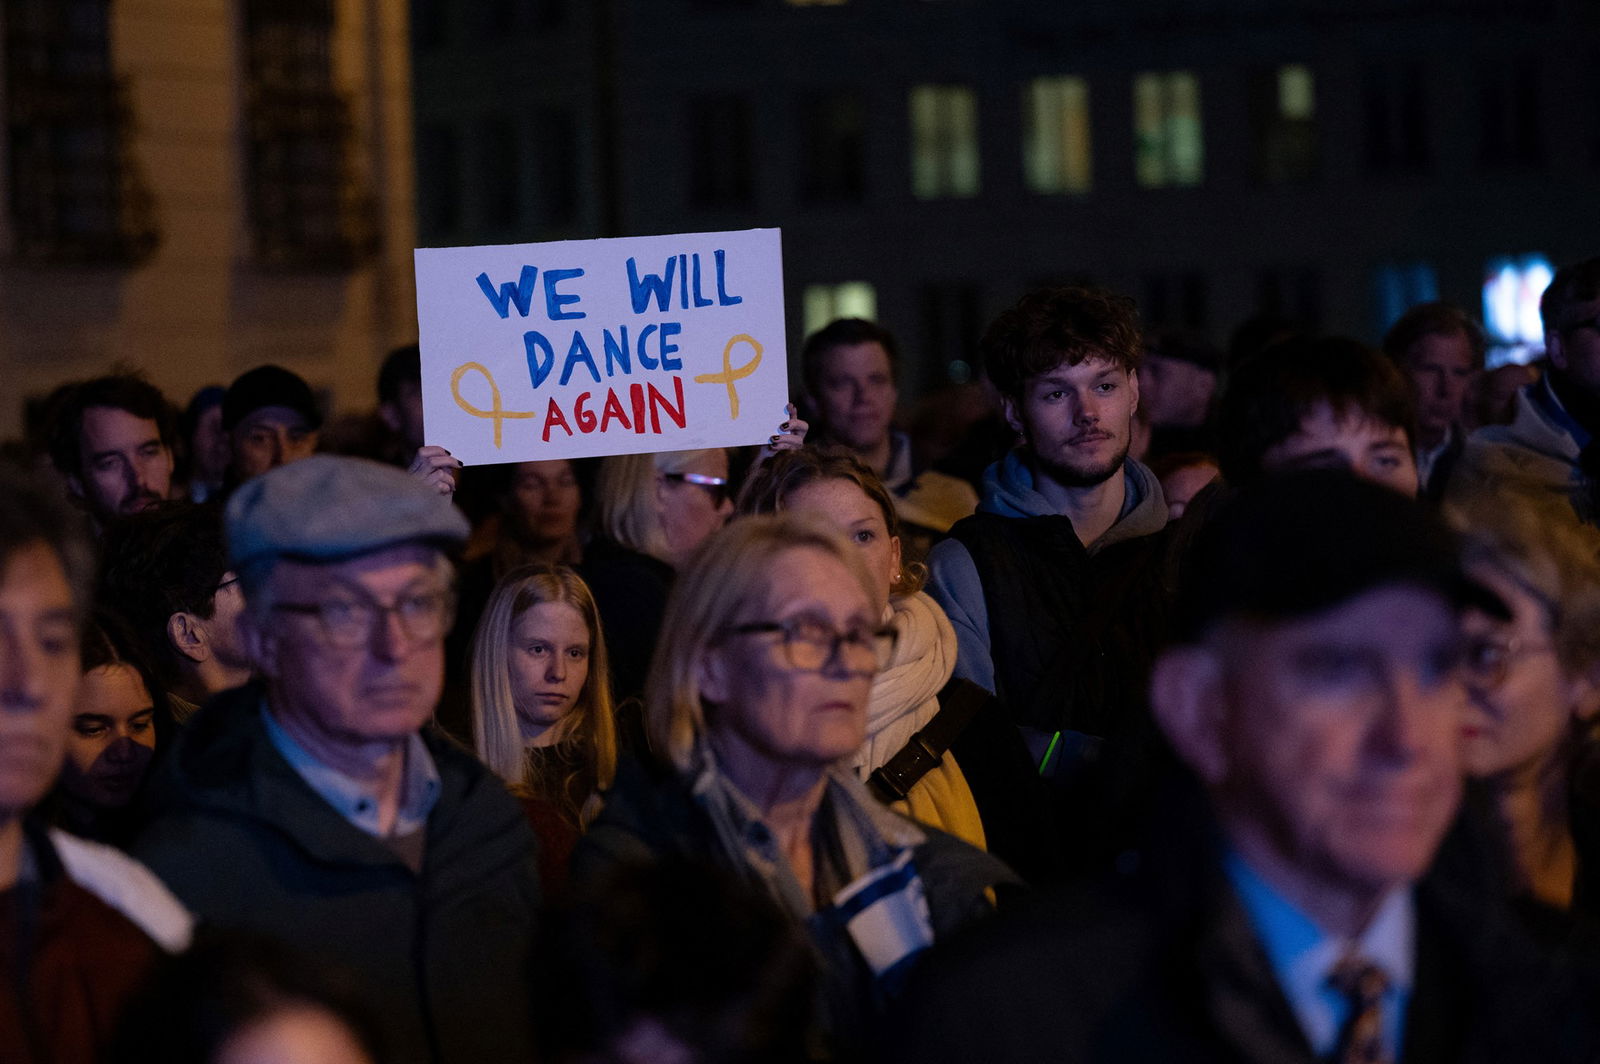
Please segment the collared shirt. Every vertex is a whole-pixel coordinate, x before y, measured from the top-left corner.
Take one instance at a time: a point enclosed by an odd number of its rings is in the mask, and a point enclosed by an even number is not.
[[[1409,888],[1396,888],[1385,897],[1365,930],[1353,941],[1326,933],[1316,922],[1281,895],[1238,855],[1230,852],[1224,866],[1313,1052],[1323,1058],[1336,1050],[1339,1034],[1350,1016],[1351,1004],[1347,997],[1329,984],[1329,977],[1342,958],[1352,953],[1378,966],[1390,981],[1383,999],[1384,1040],[1392,1059],[1400,1060],[1406,1008],[1410,1001],[1415,979],[1415,905]]]
[[[1436,465],[1457,440],[1457,428],[1451,424],[1440,444],[1435,448],[1424,450],[1419,446],[1414,453],[1420,483],[1426,488],[1431,480]]]
[[[263,705],[263,718],[268,735],[276,749],[309,786],[352,825],[375,837],[385,837],[379,826],[379,801],[373,788],[322,763],[297,743],[278,723],[270,709]],[[398,812],[388,837],[408,836],[423,829],[438,797],[441,783],[437,768],[420,735],[411,734],[406,741]]]

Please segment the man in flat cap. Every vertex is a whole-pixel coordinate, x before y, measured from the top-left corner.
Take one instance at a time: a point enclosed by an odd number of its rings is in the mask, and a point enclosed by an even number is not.
[[[353,972],[390,1032],[393,1061],[467,1063],[529,1059],[527,960],[538,896],[535,839],[503,786],[472,757],[434,734],[429,723],[442,687],[445,636],[452,619],[451,566],[445,551],[464,542],[468,525],[446,499],[403,471],[361,459],[319,455],[271,470],[239,487],[226,509],[229,556],[245,593],[244,641],[263,680],[212,698],[185,726],[153,787],[153,819],[135,849],[188,905],[213,924],[272,934]]]
[[[1156,660],[1150,697],[1156,719],[1185,771],[1147,844],[1123,856],[1116,880],[1039,907],[933,959],[904,1050],[907,1061],[1222,1062],[1484,1062],[1594,1060],[1594,1024],[1578,979],[1527,939],[1498,899],[1472,877],[1434,864],[1463,792],[1459,754],[1464,696],[1457,611],[1469,607],[1502,614],[1505,607],[1462,575],[1451,539],[1425,505],[1341,471],[1319,469],[1252,486],[1223,504],[1196,541],[1181,590],[1178,640]]]

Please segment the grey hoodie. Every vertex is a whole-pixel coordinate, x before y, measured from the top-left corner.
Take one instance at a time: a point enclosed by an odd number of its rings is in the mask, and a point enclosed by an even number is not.
[[[994,668],[991,653],[988,609],[981,580],[967,547],[952,537],[936,544],[927,560],[931,572],[926,590],[945,610],[958,636],[958,656],[954,675],[971,681],[993,693],[995,689]],[[1096,542],[1086,545],[1091,555],[1115,543],[1161,531],[1168,521],[1168,508],[1158,480],[1144,464],[1130,458],[1124,462],[1126,496],[1117,521]],[[1058,513],[1036,488],[1033,471],[1019,451],[1014,450],[985,470],[979,512],[1014,518],[1050,516]]]

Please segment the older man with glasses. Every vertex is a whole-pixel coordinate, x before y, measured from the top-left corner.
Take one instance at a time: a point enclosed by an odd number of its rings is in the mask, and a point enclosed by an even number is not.
[[[445,552],[465,541],[467,524],[446,499],[400,470],[357,459],[317,455],[268,472],[238,489],[227,510],[228,554],[245,592],[244,638],[262,682],[218,695],[190,720],[156,784],[156,816],[137,850],[193,909],[211,922],[275,935],[353,972],[390,1031],[396,1061],[472,1061],[528,1058],[526,962],[538,895],[534,839],[506,791],[471,756],[433,734],[429,724],[443,683],[444,639],[453,617],[452,567]]]

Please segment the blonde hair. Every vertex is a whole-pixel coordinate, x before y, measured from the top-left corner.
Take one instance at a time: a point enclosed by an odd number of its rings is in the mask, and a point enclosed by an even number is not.
[[[1564,499],[1500,484],[1493,490],[1471,490],[1451,499],[1446,512],[1463,536],[1463,561],[1468,564],[1484,564],[1498,570],[1544,606],[1558,661],[1568,675],[1582,675],[1600,664],[1600,532],[1579,522]]]
[[[806,446],[778,453],[751,475],[739,494],[735,510],[741,514],[764,514],[782,512],[791,494],[812,484],[832,480],[853,484],[881,510],[888,536],[898,541],[902,534],[892,495],[875,472],[850,453]],[[902,565],[894,574],[890,589],[892,595],[909,595],[921,590],[927,578],[927,567],[918,561]]]
[[[646,687],[646,728],[652,750],[682,772],[688,772],[694,763],[696,746],[707,730],[706,716],[698,680],[701,660],[731,626],[751,620],[750,611],[761,606],[769,589],[768,576],[778,556],[796,549],[815,549],[839,561],[856,581],[869,604],[874,598],[873,582],[859,553],[829,522],[808,515],[781,513],[738,518],[716,533],[695,559],[680,572],[668,603]]]
[[[721,452],[720,448],[611,456],[602,460],[595,484],[595,527],[618,544],[665,561],[670,554],[656,501],[657,474],[683,473],[705,456]]]
[[[608,661],[598,609],[586,583],[566,566],[525,566],[511,572],[495,586],[474,636],[471,663],[472,724],[476,751],[485,764],[516,791],[551,798],[580,826],[586,825],[600,810],[599,792],[613,784],[617,760],[617,736],[608,672]],[[559,779],[538,777],[538,762],[530,758],[519,728],[511,682],[511,632],[518,618],[530,608],[543,603],[563,603],[575,609],[584,620],[590,639],[587,679],[572,708],[558,725],[558,746],[569,754],[576,767]]]

